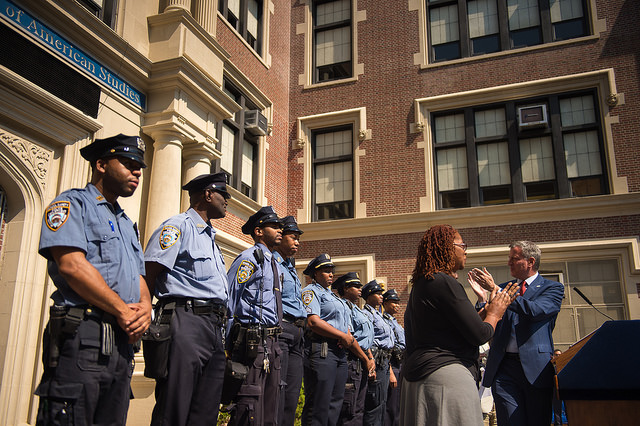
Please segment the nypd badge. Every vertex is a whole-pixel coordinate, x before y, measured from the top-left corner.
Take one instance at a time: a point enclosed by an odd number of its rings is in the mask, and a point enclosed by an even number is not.
[[[58,201],[53,203],[47,208],[45,213],[46,223],[48,228],[53,231],[57,231],[66,221],[69,216],[70,210],[70,201]]]
[[[180,235],[179,229],[171,225],[167,225],[162,228],[160,235],[159,241],[161,249],[164,250],[174,245],[177,241]]]
[[[314,295],[313,291],[309,290],[302,292],[302,300],[304,305],[307,306],[311,303],[314,297]]]
[[[256,270],[256,266],[251,262],[247,260],[243,260],[240,264],[238,268],[237,275],[237,282],[241,284],[246,283],[250,278]]]

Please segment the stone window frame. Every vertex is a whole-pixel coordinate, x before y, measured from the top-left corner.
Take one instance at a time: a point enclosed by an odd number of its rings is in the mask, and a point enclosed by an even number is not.
[[[333,127],[349,124],[353,126],[354,143],[353,158],[353,191],[354,219],[366,217],[366,203],[360,202],[360,157],[365,156],[365,150],[359,147],[360,142],[371,139],[371,130],[366,128],[366,107],[344,110],[302,117],[297,118],[297,137],[292,148],[293,150],[302,149],[302,156],[298,158],[298,163],[303,165],[303,206],[297,210],[297,219],[299,223],[309,223],[313,221],[312,172],[313,166],[311,140],[313,130]]]
[[[566,40],[548,42],[533,46],[503,50],[497,52],[459,58],[450,60],[435,62],[430,60],[428,35],[427,4],[427,0],[407,0],[409,11],[418,11],[419,52],[414,53],[414,65],[418,65],[422,69],[434,67],[447,66],[454,64],[480,60],[514,54],[520,54],[525,51],[534,51],[543,49],[554,48],[570,44],[580,43],[586,41],[599,39],[602,33],[607,31],[606,19],[597,19],[597,13],[596,0],[585,0],[587,7],[587,16],[586,20],[591,32],[587,35]]]
[[[296,35],[302,35],[304,38],[304,72],[298,76],[298,84],[304,88],[304,89],[329,86],[357,81],[360,75],[364,74],[364,64],[359,62],[358,55],[358,24],[366,20],[366,10],[358,10],[358,0],[351,0],[352,20],[351,28],[352,40],[352,76],[348,78],[340,79],[317,83],[314,83],[314,77],[313,41],[314,37],[312,12],[313,8],[313,0],[299,0],[304,7],[304,22],[296,24]]]

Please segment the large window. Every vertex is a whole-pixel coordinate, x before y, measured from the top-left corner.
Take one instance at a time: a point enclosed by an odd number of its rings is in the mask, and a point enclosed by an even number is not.
[[[313,4],[313,51],[314,73],[313,82],[316,83],[352,77],[353,73],[352,56],[352,23],[351,0],[336,0],[332,1],[322,0],[315,0]]]
[[[115,29],[115,18],[117,10],[118,0],[78,0],[82,5],[94,14],[108,26]]]
[[[585,0],[427,0],[428,24],[429,28],[428,35],[431,61],[436,62],[541,44],[584,36],[589,33],[587,21],[587,6]]]
[[[563,283],[565,287],[564,296],[553,334],[554,345],[563,350],[599,327],[608,319],[584,301],[573,289],[578,288],[593,304],[597,309],[616,320],[622,320],[626,318],[624,301],[626,297],[623,291],[619,264],[617,259],[598,259],[564,262],[545,263],[543,257],[539,273],[547,279]],[[493,276],[496,283],[502,283],[513,279],[510,275],[509,266],[490,266],[486,267]],[[470,287],[465,284],[465,289],[470,300],[474,303],[477,299]],[[466,272],[474,266],[470,266],[459,276],[466,277]]]
[[[214,164],[214,171],[226,171],[229,175],[229,185],[236,189],[248,197],[256,200],[256,190],[258,158],[259,137],[252,134],[245,127],[245,117],[247,112],[258,109],[250,100],[228,81],[224,79],[224,91],[243,108],[234,114],[232,118],[220,122],[217,127],[219,144],[219,149],[222,154],[221,159]]]
[[[263,0],[219,0],[219,10],[226,20],[258,54],[262,54],[262,42],[263,8]]]
[[[354,217],[353,190],[353,125],[342,126],[312,131],[313,171],[313,204],[314,220],[324,220],[350,218]]]
[[[454,208],[603,194],[607,192],[606,170],[598,108],[595,91],[587,91],[474,107],[434,114],[432,118],[432,132],[436,169],[435,176],[439,208]]]

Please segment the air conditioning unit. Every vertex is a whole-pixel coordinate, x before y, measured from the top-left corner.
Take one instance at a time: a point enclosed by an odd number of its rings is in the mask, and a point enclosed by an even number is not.
[[[249,110],[245,112],[245,129],[250,133],[255,136],[266,136],[268,128],[267,122],[267,118],[258,110]]]
[[[523,130],[542,127],[546,127],[548,123],[547,107],[544,103],[539,105],[533,105],[520,107],[517,109],[519,130]]]

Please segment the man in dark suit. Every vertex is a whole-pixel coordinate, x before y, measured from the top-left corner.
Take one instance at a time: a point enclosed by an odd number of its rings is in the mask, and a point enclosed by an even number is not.
[[[544,278],[538,274],[541,252],[537,245],[528,241],[519,241],[511,244],[508,263],[511,274],[521,286],[520,296],[511,304],[496,328],[488,358],[483,383],[487,387],[491,386],[496,406],[498,426],[543,425],[548,426],[551,422],[551,415],[553,368],[550,362],[554,348],[552,334],[557,316],[560,310],[564,292],[564,288],[562,284]],[[492,290],[495,284],[491,275],[485,270],[474,269],[469,276],[487,290]],[[499,286],[503,289],[507,282]]]

